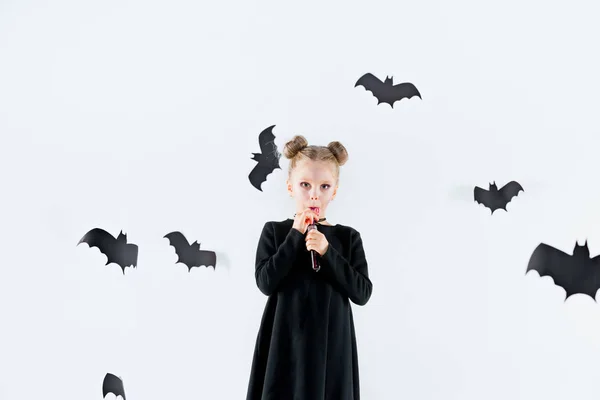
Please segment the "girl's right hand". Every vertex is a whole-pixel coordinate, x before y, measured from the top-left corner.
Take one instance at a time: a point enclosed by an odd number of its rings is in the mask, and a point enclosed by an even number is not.
[[[303,213],[296,214],[293,224],[292,228],[297,230],[303,234],[307,231],[308,225],[312,224],[315,219],[318,219],[318,215],[313,211],[309,207],[302,212]]]

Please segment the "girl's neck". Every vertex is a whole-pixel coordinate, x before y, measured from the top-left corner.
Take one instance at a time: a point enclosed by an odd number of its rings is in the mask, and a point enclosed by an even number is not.
[[[319,217],[318,220],[319,221],[318,224],[321,225],[332,225],[327,221],[326,217]]]

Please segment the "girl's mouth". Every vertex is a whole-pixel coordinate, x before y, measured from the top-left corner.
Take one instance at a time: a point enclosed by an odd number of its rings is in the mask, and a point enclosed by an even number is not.
[[[309,207],[310,209],[318,215],[320,211],[320,208],[318,207]]]

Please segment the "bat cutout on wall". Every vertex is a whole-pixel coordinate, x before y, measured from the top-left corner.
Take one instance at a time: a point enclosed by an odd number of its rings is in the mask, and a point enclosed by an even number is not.
[[[252,159],[258,163],[252,170],[249,175],[249,179],[252,185],[258,190],[262,191],[261,187],[262,183],[266,181],[268,175],[272,173],[275,169],[281,169],[279,162],[281,156],[274,141],[275,137],[272,131],[275,126],[275,124],[262,131],[259,135],[259,146],[262,153],[252,153],[253,155]]]
[[[512,199],[514,197],[518,195],[520,191],[524,191],[523,187],[516,181],[511,181],[505,185],[499,190],[494,182],[489,184],[489,191],[476,186],[474,189],[474,200],[478,203],[482,204],[491,210],[491,215],[498,209],[502,209],[506,211],[506,206]]]
[[[566,292],[565,302],[571,296],[579,293],[587,295],[596,301],[595,297],[598,289],[600,288],[600,256],[590,258],[590,254],[586,239],[585,245],[580,246],[576,241],[572,256],[549,245],[543,243],[539,244],[531,255],[525,275],[531,270],[537,271],[541,277],[548,276],[554,280],[555,285],[562,287]]]
[[[181,232],[176,231],[163,236],[169,240],[170,245],[174,247],[178,258],[177,263],[180,262],[186,264],[190,273],[192,267],[199,267],[203,265],[207,267],[212,266],[215,270],[216,262],[216,253],[212,251],[200,250],[200,244],[196,241],[190,245],[186,238]]]
[[[413,84],[407,82],[394,85],[393,82],[393,77],[386,77],[386,81],[382,81],[371,73],[367,73],[359,78],[354,87],[363,86],[367,91],[371,91],[374,97],[378,99],[377,105],[383,103],[387,103],[393,108],[394,103],[403,99],[404,98],[410,98],[416,96],[422,99],[421,94]]]
[[[121,231],[116,239],[111,234],[104,230],[99,228],[94,228],[85,234],[81,240],[76,244],[87,243],[90,247],[97,247],[103,254],[107,256],[107,261],[105,266],[113,262],[119,265],[125,275],[125,268],[130,266],[137,267],[138,246],[131,243],[127,243],[127,235]]]
[[[104,379],[102,387],[103,397],[106,397],[107,393],[111,393],[118,397],[121,396],[123,400],[126,400],[125,392],[124,391],[124,387],[122,379],[110,373],[107,373]]]

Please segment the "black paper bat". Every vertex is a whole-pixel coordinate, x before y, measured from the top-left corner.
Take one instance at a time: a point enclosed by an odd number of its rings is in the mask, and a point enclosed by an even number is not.
[[[94,228],[85,234],[78,244],[85,242],[91,247],[97,247],[101,252],[107,256],[107,261],[105,265],[107,265],[113,262],[119,265],[125,275],[125,268],[130,266],[137,267],[138,250],[138,246],[127,242],[127,235],[121,231],[116,239],[108,232],[99,228]]]
[[[393,108],[394,103],[404,98],[410,98],[414,96],[417,96],[422,99],[421,95],[413,83],[402,83],[395,85],[393,83],[393,77],[387,77],[384,82],[370,73],[367,73],[356,81],[355,87],[361,85],[367,90],[372,92],[374,96],[378,99],[378,105],[382,103],[388,103]]]
[[[260,133],[258,138],[261,151],[261,153],[252,153],[253,155],[252,159],[258,162],[258,163],[252,170],[249,175],[249,179],[252,185],[259,190],[262,191],[261,187],[262,183],[266,181],[268,175],[272,173],[276,169],[280,169],[279,160],[281,156],[274,141],[275,137],[272,131],[275,125],[274,125],[267,128]]]
[[[123,383],[120,378],[110,373],[107,373],[104,379],[102,389],[104,398],[109,393],[115,394],[113,395],[117,396],[121,396],[123,400],[126,400]]]
[[[498,189],[495,183],[496,182],[489,184],[489,191],[476,186],[474,189],[474,200],[478,203],[482,204],[486,207],[491,209],[491,215],[498,209],[503,209],[507,212],[506,207],[513,197],[517,196],[519,192],[524,190],[520,184],[515,181],[511,181],[500,189]]]
[[[176,231],[163,236],[169,240],[170,245],[174,247],[178,258],[177,263],[181,262],[187,265],[189,272],[191,272],[191,267],[199,267],[203,265],[207,267],[212,266],[215,270],[216,262],[216,253],[212,251],[200,250],[200,244],[196,241],[190,245],[186,238],[181,232]]]
[[[566,296],[565,301],[570,296],[578,293],[585,294],[595,299],[597,291],[600,287],[600,255],[590,259],[590,254],[586,239],[585,245],[579,246],[576,241],[572,256],[544,243],[539,244],[532,254],[527,267],[526,274],[531,270],[537,271],[540,276],[550,276],[554,281],[555,285],[562,287],[566,292]]]

